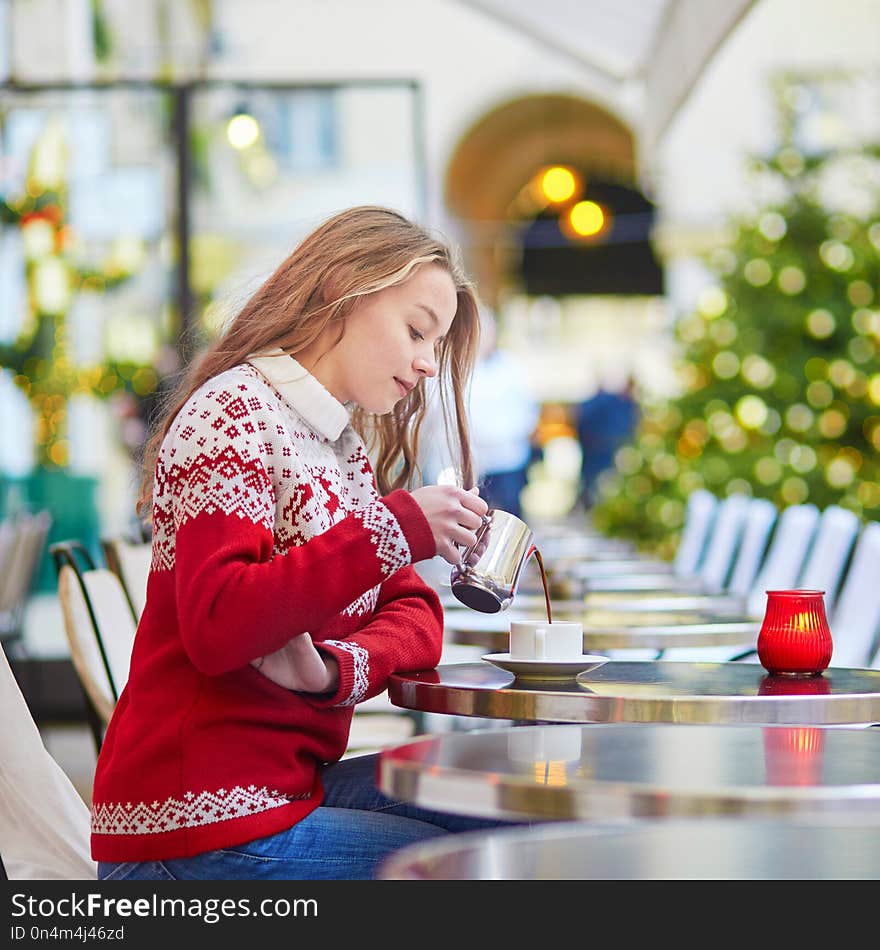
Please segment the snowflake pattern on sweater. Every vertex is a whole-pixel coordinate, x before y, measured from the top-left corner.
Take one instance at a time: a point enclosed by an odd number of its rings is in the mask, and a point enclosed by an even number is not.
[[[372,470],[361,439],[350,429],[342,434],[339,445],[329,444],[286,407],[283,400],[250,364],[221,376],[199,401],[192,401],[173,426],[158,459],[154,493],[153,570],[173,569],[175,532],[191,519],[218,511],[257,524],[274,533],[274,554],[284,554],[291,546],[303,544],[351,513],[361,519],[370,532],[387,576],[411,561],[409,546],[395,518],[380,501],[372,480]],[[372,588],[345,609],[351,615],[363,615],[375,609],[378,588]],[[248,382],[234,382],[233,373],[252,377]],[[287,417],[289,427],[268,420]],[[264,392],[255,395],[254,384],[259,381]]]
[[[186,793],[182,801],[172,798],[162,801],[129,803],[95,806],[92,817],[92,830],[102,834],[157,834],[178,829],[197,826],[244,816],[252,815],[270,808],[283,806],[291,801],[291,797],[280,794],[277,790],[270,791],[265,787],[250,786],[246,788],[219,789],[214,792]]]

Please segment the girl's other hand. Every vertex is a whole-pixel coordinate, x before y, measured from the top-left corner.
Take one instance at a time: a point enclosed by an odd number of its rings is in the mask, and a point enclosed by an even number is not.
[[[478,531],[488,510],[488,505],[479,495],[476,487],[469,490],[447,485],[420,487],[411,493],[429,523],[436,544],[436,553],[451,564],[459,564],[461,552],[456,546],[463,549],[475,544]]]
[[[251,663],[259,672],[278,685],[289,690],[313,693],[323,693],[337,689],[339,679],[337,662],[332,656],[320,653],[315,647],[307,632],[293,638],[279,650],[256,660]]]

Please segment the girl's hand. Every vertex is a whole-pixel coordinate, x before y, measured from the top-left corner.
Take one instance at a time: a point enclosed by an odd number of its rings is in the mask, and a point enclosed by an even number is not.
[[[422,510],[430,526],[436,545],[436,553],[453,565],[459,563],[461,552],[455,547],[468,548],[476,542],[476,534],[488,510],[488,504],[478,496],[478,487],[466,490],[452,486],[423,486],[411,492],[412,496]]]
[[[339,680],[338,665],[334,657],[319,652],[313,645],[310,635],[306,632],[293,638],[279,650],[256,660],[251,663],[259,672],[278,685],[290,690],[314,693],[321,693],[333,691],[337,688]]]

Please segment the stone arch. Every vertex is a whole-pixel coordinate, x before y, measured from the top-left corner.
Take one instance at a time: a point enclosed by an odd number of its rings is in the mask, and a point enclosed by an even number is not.
[[[477,280],[481,298],[493,307],[512,263],[505,238],[507,211],[513,200],[540,167],[553,163],[570,164],[634,186],[636,179],[636,154],[632,132],[623,121],[595,103],[569,94],[545,94],[523,97],[503,103],[478,119],[459,140],[448,164],[444,188],[446,204],[461,223],[463,249],[468,268]]]

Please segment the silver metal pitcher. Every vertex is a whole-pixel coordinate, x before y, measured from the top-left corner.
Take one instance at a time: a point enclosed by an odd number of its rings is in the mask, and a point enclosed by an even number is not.
[[[478,530],[476,543],[463,552],[460,563],[452,568],[450,579],[452,593],[461,602],[471,608],[484,613],[493,613],[505,610],[511,604],[517,588],[521,572],[526,562],[535,549],[532,530],[519,518],[503,510],[491,509],[484,519],[483,527]]]

